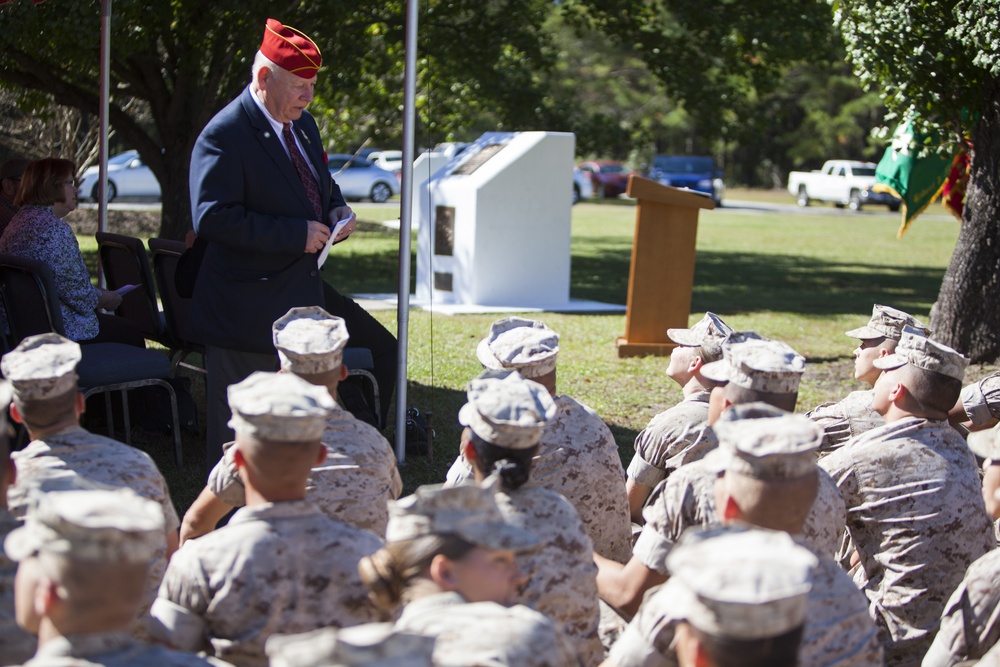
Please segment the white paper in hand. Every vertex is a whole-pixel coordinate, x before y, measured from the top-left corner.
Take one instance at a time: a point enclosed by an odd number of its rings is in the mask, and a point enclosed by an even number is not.
[[[133,284],[128,284],[120,287],[114,290],[118,295],[123,296],[136,289],[140,286],[139,285]]]
[[[344,219],[337,221],[331,230],[330,236],[320,254],[317,261],[318,268],[322,268],[329,254],[331,248],[337,236],[348,223],[356,217],[352,211],[351,215]]]

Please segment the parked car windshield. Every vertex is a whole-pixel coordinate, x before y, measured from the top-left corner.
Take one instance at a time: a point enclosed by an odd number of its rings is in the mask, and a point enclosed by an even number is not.
[[[713,171],[713,158],[705,157],[665,156],[656,156],[653,163],[654,167],[664,172],[671,173],[704,173]]]
[[[854,176],[875,176],[876,171],[874,168],[864,167],[856,167],[852,169]]]
[[[626,171],[626,168],[622,165],[601,165],[600,170],[603,173],[621,173]]]

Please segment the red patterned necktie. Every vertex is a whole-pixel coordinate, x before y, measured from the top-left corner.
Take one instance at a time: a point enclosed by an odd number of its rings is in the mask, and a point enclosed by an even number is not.
[[[292,132],[292,123],[284,123],[283,128],[283,138],[287,148],[293,165],[304,187],[315,212],[316,220],[322,220],[322,207],[318,185],[311,171],[297,145]]]

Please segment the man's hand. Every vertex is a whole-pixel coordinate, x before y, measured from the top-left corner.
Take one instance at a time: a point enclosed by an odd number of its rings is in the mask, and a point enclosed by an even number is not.
[[[323,249],[330,235],[330,229],[325,225],[317,221],[308,221],[308,229],[307,238],[304,252],[308,254],[312,253],[316,253]]]
[[[349,222],[342,229],[335,239],[335,243],[344,240],[354,232],[356,228],[356,216],[350,207],[346,205],[332,209],[329,215],[331,226],[343,219],[350,218]]]

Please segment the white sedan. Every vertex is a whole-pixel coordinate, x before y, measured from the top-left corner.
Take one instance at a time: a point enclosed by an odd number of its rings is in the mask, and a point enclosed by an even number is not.
[[[379,167],[370,161],[360,158],[355,158],[347,154],[330,154],[328,165],[331,175],[338,185],[345,200],[355,200],[368,199],[377,203],[383,203],[400,192],[400,182],[396,175]]]
[[[150,169],[144,164],[136,151],[132,150],[108,158],[108,202],[118,197],[138,197],[159,199],[161,195],[160,185]],[[99,166],[91,166],[84,171],[79,190],[81,198],[88,198],[98,202],[99,196]]]

